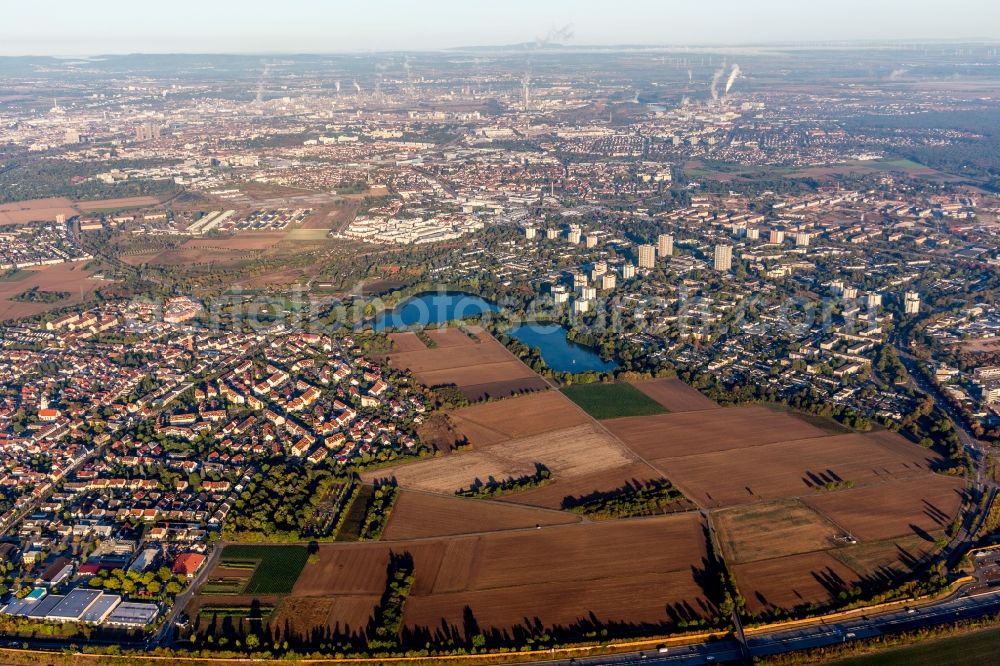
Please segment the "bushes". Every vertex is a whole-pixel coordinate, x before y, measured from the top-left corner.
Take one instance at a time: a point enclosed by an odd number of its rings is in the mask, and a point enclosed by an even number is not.
[[[535,462],[536,470],[534,474],[515,478],[513,477],[500,481],[491,478],[485,483],[477,479],[473,485],[466,489],[459,489],[455,494],[460,496],[482,498],[499,496],[539,487],[548,483],[552,476],[550,471],[545,465]]]
[[[366,511],[365,518],[360,531],[360,540],[376,540],[380,538],[386,526],[390,512],[399,494],[399,489],[394,479],[376,482],[373,494]]]
[[[563,500],[562,508],[597,519],[616,519],[664,512],[673,504],[684,497],[665,479],[650,481],[644,484],[638,483],[629,483],[621,488],[608,492],[596,492],[589,495],[576,498],[568,497]]]
[[[412,557],[409,553],[397,554],[391,553],[387,572],[387,584],[379,605],[376,609],[368,633],[368,646],[370,650],[396,650],[399,646],[399,636],[405,603],[412,589],[414,582]]]

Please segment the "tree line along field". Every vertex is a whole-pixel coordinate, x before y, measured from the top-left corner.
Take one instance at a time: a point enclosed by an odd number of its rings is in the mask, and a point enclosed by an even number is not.
[[[512,530],[535,529],[539,526],[579,523],[581,519],[577,516],[559,511],[549,510],[479,499],[455,497],[404,490],[393,509],[383,536],[384,541],[392,541]]]

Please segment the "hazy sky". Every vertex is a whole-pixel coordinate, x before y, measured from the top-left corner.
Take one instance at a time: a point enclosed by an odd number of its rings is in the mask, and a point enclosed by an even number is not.
[[[267,0],[4,0],[0,0],[0,55],[50,54],[55,55],[148,52],[252,53],[430,49],[472,45],[497,45],[531,41],[567,24],[573,25],[570,44],[676,44],[899,39],[1000,39],[1000,0],[697,0]]]

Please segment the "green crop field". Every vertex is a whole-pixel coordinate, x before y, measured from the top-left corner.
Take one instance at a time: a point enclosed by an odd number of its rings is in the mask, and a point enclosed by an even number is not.
[[[241,593],[248,595],[257,594],[285,594],[290,593],[308,558],[308,550],[303,546],[278,546],[232,545],[225,548],[222,555],[221,566],[229,568],[245,567],[247,563],[255,563],[254,573]]]
[[[932,640],[904,647],[890,649],[872,654],[833,662],[838,666],[936,666],[941,663],[951,666],[970,666],[982,664],[996,663],[997,656],[1000,652],[1000,630],[987,630],[970,634]]]
[[[366,484],[361,486],[358,495],[347,509],[348,512],[345,517],[344,522],[336,536],[336,541],[359,541],[361,529],[366,515],[366,511],[374,493],[374,487]]]
[[[241,593],[246,580],[235,578],[218,578],[216,579],[210,579],[202,586],[201,591],[204,594],[236,595]]]
[[[274,606],[206,606],[199,609],[199,614],[211,617],[256,618],[265,618],[270,616],[274,611]]]
[[[561,390],[564,394],[597,420],[631,416],[639,416],[666,413],[666,409],[631,385],[626,383],[614,384],[584,384],[568,386]]]

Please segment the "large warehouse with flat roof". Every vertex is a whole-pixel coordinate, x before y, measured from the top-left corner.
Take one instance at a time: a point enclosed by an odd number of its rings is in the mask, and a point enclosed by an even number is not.
[[[159,610],[158,605],[149,603],[123,602],[117,606],[111,614],[105,619],[105,624],[111,626],[134,627],[142,627],[152,622],[158,614]]]
[[[99,624],[103,622],[121,602],[121,597],[117,595],[104,594],[95,601],[81,617],[79,621],[95,624]]]
[[[127,627],[141,627],[153,621],[159,613],[159,605],[150,603],[123,602],[121,596],[84,588],[77,588],[64,595],[47,595],[42,598],[32,597],[11,601],[6,607],[0,608],[0,614],[60,622],[80,622]]]
[[[83,616],[103,594],[99,591],[78,588],[71,591],[46,615],[47,619],[58,621],[80,621]]]

